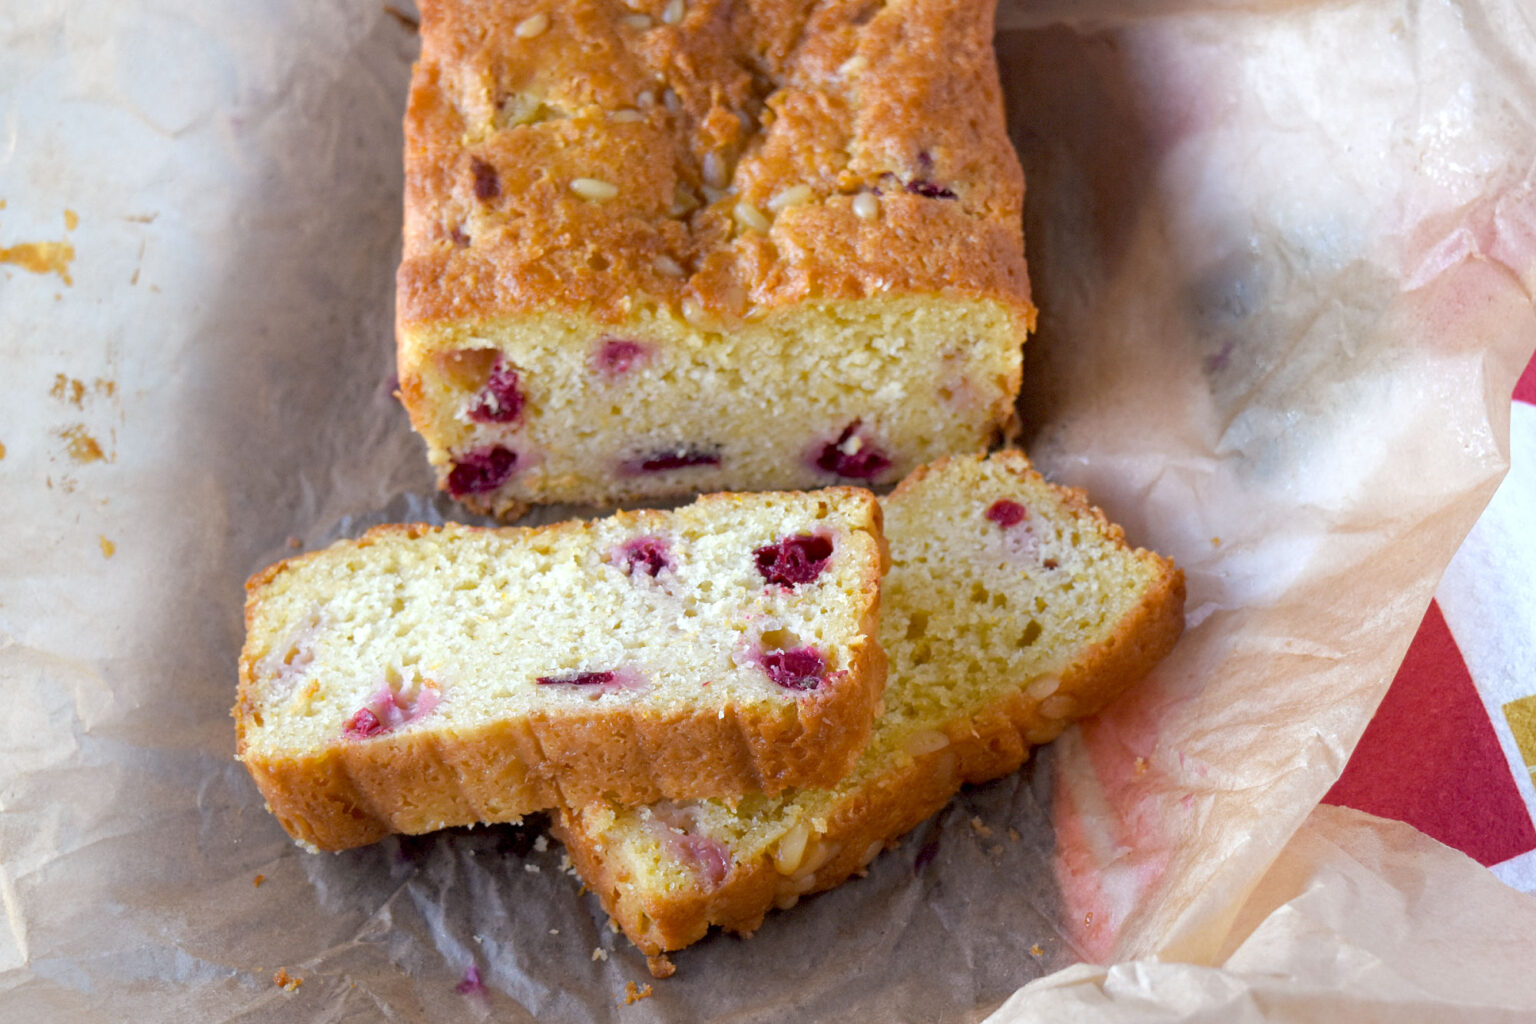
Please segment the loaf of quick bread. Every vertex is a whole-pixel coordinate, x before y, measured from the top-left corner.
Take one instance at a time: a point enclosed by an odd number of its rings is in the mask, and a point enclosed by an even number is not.
[[[331,851],[370,842],[392,832],[418,833],[460,824],[514,820],[526,812],[606,797],[623,802],[781,790],[790,785],[831,784],[844,775],[867,741],[885,676],[885,660],[876,642],[883,554],[879,505],[866,490],[835,487],[817,492],[709,495],[675,512],[644,511],[533,529],[393,526],[272,566],[249,581],[237,707],[238,753],[286,830],[302,844]]]
[[[1021,344],[1033,321],[1020,227],[1024,184],[1005,126],[991,37],[993,0],[506,0],[422,0],[421,41],[405,122],[405,228],[397,307],[399,392],[444,489],[474,510],[513,517],[529,502],[608,503],[726,490],[893,483],[917,465],[948,453],[983,451],[1010,427],[1021,374]]]
[[[913,473],[883,504],[892,566],[884,582],[881,638],[891,666],[884,707],[869,745],[849,776],[830,788],[806,788],[732,801],[669,802],[634,808],[606,799],[561,812],[556,827],[581,875],[629,938],[651,956],[695,942],[713,925],[750,933],[770,908],[791,906],[801,895],[830,888],[858,872],[888,844],[942,807],[963,783],[990,780],[1020,767],[1030,746],[1054,739],[1071,721],[1098,711],[1166,655],[1183,629],[1183,575],[1167,559],[1125,546],[1122,533],[1078,492],[1049,485],[1014,451],[988,458],[954,457]]]

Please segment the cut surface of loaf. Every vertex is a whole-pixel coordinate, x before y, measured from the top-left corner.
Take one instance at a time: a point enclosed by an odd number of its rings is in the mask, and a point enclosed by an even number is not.
[[[841,778],[867,741],[886,671],[876,639],[883,551],[878,502],[866,490],[832,487],[819,492],[709,495],[676,512],[635,512],[532,529],[392,526],[268,568],[249,582],[237,720],[238,753],[286,830],[309,847],[335,850],[370,842],[392,832],[418,833],[458,824],[515,820],[523,813],[598,798],[637,802],[684,796],[723,796]]]
[[[1014,451],[984,459],[956,456],[915,472],[883,504],[892,565],[883,586],[882,641],[891,664],[884,709],[865,752],[848,777],[833,787],[745,797],[733,806],[719,801],[666,802],[633,809],[602,800],[560,813],[555,827],[580,873],[630,940],[651,956],[695,942],[713,925],[750,933],[770,908],[791,906],[801,895],[830,888],[863,869],[881,849],[943,806],[962,784],[990,780],[1019,768],[1030,746],[1052,740],[1073,720],[1096,712],[1166,655],[1183,629],[1183,578],[1171,562],[1144,550],[1134,550],[1082,493],[1049,485]]]
[[[727,490],[893,483],[920,463],[951,452],[984,450],[1010,424],[1021,371],[1021,344],[1033,321],[1022,243],[1023,179],[1006,130],[992,44],[992,0],[911,0],[898,4],[797,0],[507,0],[423,0],[421,40],[407,113],[405,228],[397,307],[399,390],[444,489],[474,509],[513,516],[528,502],[609,502]]]

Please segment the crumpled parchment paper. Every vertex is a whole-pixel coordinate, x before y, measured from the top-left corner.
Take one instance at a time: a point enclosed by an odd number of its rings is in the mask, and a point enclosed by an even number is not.
[[[1189,634],[1165,666],[1109,714],[1068,734],[1020,776],[969,791],[851,884],[771,918],[752,940],[717,936],[677,956],[678,976],[655,984],[533,823],[387,842],[337,856],[309,856],[288,842],[233,756],[232,705],[244,576],[276,559],[388,521],[464,517],[434,494],[422,450],[392,398],[392,271],[398,255],[401,114],[414,42],[409,9],[366,3],[41,0],[0,11],[0,517],[9,526],[0,561],[0,907],[0,1006],[17,1020],[892,1019],[1028,1019],[1071,1002],[1075,1019],[1237,1004],[1254,1020],[1373,1007],[1388,978],[1417,978],[1458,1013],[1536,1008],[1536,992],[1474,983],[1511,963],[1503,944],[1536,941],[1529,901],[1402,829],[1315,808],[1383,694],[1441,571],[1503,472],[1510,384],[1536,342],[1536,44],[1516,2],[1145,4],[1101,0],[1004,5],[998,38],[1014,133],[1030,181],[1026,234],[1042,329],[1026,348],[1027,449],[1054,479],[1085,486],[1136,542],[1175,556],[1189,575]],[[1373,921],[1400,935],[1455,935],[1440,960],[1468,964],[1460,1002],[1450,969],[1429,979],[1412,941],[1365,941]],[[1441,882],[1500,921],[1497,934],[1441,920],[1460,900],[1425,896]]]

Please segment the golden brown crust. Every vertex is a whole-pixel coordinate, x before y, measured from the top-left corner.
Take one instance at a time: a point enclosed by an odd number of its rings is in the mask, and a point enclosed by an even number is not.
[[[1134,555],[1154,572],[1153,582],[1108,639],[1088,649],[1065,671],[1049,705],[1025,694],[1024,686],[973,715],[948,723],[943,730],[950,742],[941,749],[922,754],[865,785],[838,804],[817,841],[838,849],[808,882],[782,876],[768,852],[748,862],[735,862],[725,880],[711,891],[695,886],[664,898],[650,899],[626,877],[623,858],[606,856],[600,824],[605,808],[595,805],[560,812],[554,827],[581,875],[631,941],[648,955],[681,948],[701,939],[712,925],[750,934],[774,905],[788,905],[801,895],[830,889],[863,869],[868,857],[943,807],[963,784],[989,781],[1016,770],[1026,760],[1030,747],[1053,739],[1072,721],[1095,714],[1152,669],[1172,648],[1183,628],[1184,578],[1172,561],[1140,549]],[[1123,535],[1079,490],[1055,489],[1075,514],[1090,516],[1118,543]],[[1022,453],[1003,452],[991,457],[1022,477],[1030,469]],[[924,476],[944,470],[946,459],[909,475],[895,493],[913,489]]]
[[[849,649],[850,664],[844,675],[791,703],[761,708],[694,708],[669,714],[637,707],[535,715],[451,734],[420,727],[359,742],[341,739],[319,750],[268,755],[249,749],[246,725],[260,713],[253,698],[257,658],[249,639],[239,658],[240,682],[235,709],[237,752],[285,829],[303,844],[334,851],[371,842],[393,832],[418,833],[455,825],[513,820],[534,811],[606,798],[629,804],[706,796],[731,797],[754,791],[775,793],[797,785],[833,785],[844,776],[866,745],[886,677],[886,658],[878,643],[879,602],[866,601],[859,639]],[[881,507],[872,494],[859,488],[831,488],[827,497],[844,502],[854,545],[874,547],[859,585],[863,593],[876,595],[888,557],[881,532]],[[246,624],[249,631],[265,591],[285,570],[324,555],[314,551],[260,570],[247,582]],[[438,532],[446,527],[391,524],[373,528],[355,543],[359,547]],[[451,529],[519,536],[583,529],[585,523],[571,522],[536,528]],[[722,493],[697,499],[704,506],[740,500],[740,496]],[[660,514],[630,511],[616,517],[635,519]]]
[[[1006,133],[991,37],[993,4],[987,0],[916,0],[883,6],[858,0],[688,0],[681,23],[663,24],[660,1],[639,4],[651,27],[634,27],[632,7],[612,0],[550,4],[532,1],[428,0],[422,3],[422,46],[406,117],[406,245],[398,279],[400,329],[446,321],[477,321],[535,309],[569,308],[617,322],[639,295],[678,308],[686,298],[724,316],[767,310],[813,297],[858,298],[895,290],[996,299],[1016,309],[1023,324],[1032,322],[1021,229],[1023,178]],[[767,233],[743,229],[734,210],[740,201],[768,214],[775,195],[803,183],[814,198],[777,212]],[[617,185],[617,194],[601,202],[581,197],[569,184],[580,177]],[[880,216],[864,219],[853,212],[853,198],[878,194]],[[536,36],[519,36],[519,26],[541,13],[548,20]],[[685,269],[681,277],[657,268],[658,255]],[[706,187],[727,193],[711,202]]]

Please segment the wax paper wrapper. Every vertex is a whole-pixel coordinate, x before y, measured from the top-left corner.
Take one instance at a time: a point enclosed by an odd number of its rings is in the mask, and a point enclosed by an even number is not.
[[[0,11],[0,517],[8,528],[0,556],[0,906],[0,1016],[17,1020],[517,1020],[1050,1019],[1050,1014],[1272,1019],[1393,1012],[1519,1013],[1536,1005],[1509,952],[1536,944],[1530,900],[1404,829],[1315,808],[1372,713],[1445,565],[1503,471],[1510,385],[1536,341],[1529,291],[1536,274],[1536,51],[1528,12],[1514,3],[1018,3],[1000,10],[998,41],[1013,131],[1030,181],[1026,234],[1042,325],[1027,347],[1026,443],[1051,477],[1086,487],[1136,542],[1173,555],[1189,574],[1189,632],[1168,662],[1114,710],[1067,735],[1020,775],[969,792],[874,863],[868,877],[772,917],[752,940],[716,936],[677,956],[679,975],[655,984],[534,822],[388,841],[339,855],[307,855],[288,842],[233,756],[231,720],[244,577],[275,559],[390,521],[464,517],[434,493],[422,450],[391,395],[392,276],[400,229],[400,119],[415,40],[412,11],[372,2],[36,2]],[[1410,937],[1448,937],[1431,958]]]

